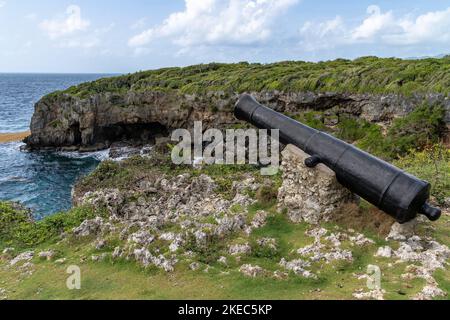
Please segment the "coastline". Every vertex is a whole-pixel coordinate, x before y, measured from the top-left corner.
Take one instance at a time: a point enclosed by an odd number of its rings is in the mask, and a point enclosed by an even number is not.
[[[0,133],[0,143],[4,143],[15,142],[20,141],[24,139],[28,136],[30,135],[30,131],[24,131],[26,132],[7,133]]]

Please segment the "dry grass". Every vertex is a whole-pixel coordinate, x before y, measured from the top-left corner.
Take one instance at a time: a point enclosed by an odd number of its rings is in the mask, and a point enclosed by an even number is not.
[[[334,222],[347,228],[351,228],[360,232],[368,232],[376,234],[383,237],[388,235],[392,226],[396,222],[393,218],[376,208],[371,206],[368,208],[363,207],[353,203],[349,203],[342,206],[334,215]]]

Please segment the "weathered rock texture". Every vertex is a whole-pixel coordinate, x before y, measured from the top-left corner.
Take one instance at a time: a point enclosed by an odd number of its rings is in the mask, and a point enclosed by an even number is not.
[[[298,148],[292,145],[288,145],[282,154],[282,158],[283,184],[279,191],[278,199],[280,207],[288,209],[288,214],[291,220],[296,223],[304,221],[313,224],[325,221],[330,221],[333,213],[345,203],[356,201],[356,197],[339,183],[334,172],[322,163],[315,168],[308,168],[304,163],[310,156]]]
[[[99,149],[107,147],[113,142],[128,139],[147,139],[153,135],[179,128],[191,128],[194,121],[204,121],[205,129],[211,127],[220,128],[237,123],[232,111],[239,95],[220,92],[213,92],[203,95],[190,95],[174,92],[140,92],[130,91],[122,94],[100,93],[83,99],[64,93],[47,96],[37,103],[31,125],[31,135],[26,142],[31,148],[92,147]],[[388,124],[395,118],[406,115],[424,102],[443,104],[447,112],[446,121],[450,127],[450,99],[444,95],[432,94],[421,96],[404,97],[399,95],[340,94],[328,93],[287,93],[272,91],[252,93],[260,102],[280,112],[294,115],[307,110],[324,110],[332,123],[336,122],[336,115],[348,114],[364,118],[375,123]]]

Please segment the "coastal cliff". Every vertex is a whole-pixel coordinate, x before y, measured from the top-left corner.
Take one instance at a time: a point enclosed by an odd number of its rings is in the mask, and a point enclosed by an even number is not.
[[[288,115],[296,117],[309,112],[319,112],[320,122],[329,127],[337,126],[342,118],[350,116],[388,127],[394,119],[406,116],[424,104],[431,106],[440,105],[444,111],[443,120],[448,128],[440,134],[447,137],[450,126],[450,99],[448,95],[448,80],[444,77],[438,78],[441,72],[450,65],[450,59],[430,59],[416,62],[393,59],[378,59],[369,57],[353,61],[341,60],[317,64],[301,62],[287,62],[268,65],[250,64],[243,63],[234,65],[220,64],[201,65],[184,68],[173,68],[144,72],[88,83],[46,96],[36,104],[35,111],[31,124],[31,136],[25,141],[30,148],[59,148],[73,150],[89,151],[107,148],[113,143],[121,140],[148,141],[159,135],[165,135],[173,129],[192,127],[194,121],[203,121],[205,127],[223,128],[239,124],[232,114],[233,107],[240,94],[246,92],[253,94],[260,102]],[[409,72],[402,77],[402,64],[407,64]],[[385,74],[376,69],[376,65],[384,66]]]

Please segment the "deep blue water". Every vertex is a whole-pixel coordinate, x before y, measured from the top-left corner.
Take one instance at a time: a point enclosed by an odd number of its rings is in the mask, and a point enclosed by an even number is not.
[[[97,166],[104,153],[96,153],[88,155],[79,155],[71,153],[23,152],[19,149],[23,144],[19,142],[0,144],[0,200],[6,200],[19,201],[33,209],[36,217],[40,217],[71,208],[71,190],[74,184],[80,177],[89,173]],[[51,92],[64,89],[83,82],[90,81],[106,76],[90,74],[77,75],[29,74],[0,74],[0,133],[28,131],[30,122],[34,109],[34,104],[43,96]]]

